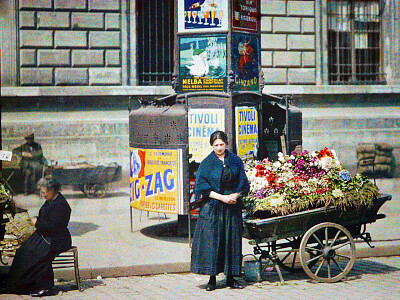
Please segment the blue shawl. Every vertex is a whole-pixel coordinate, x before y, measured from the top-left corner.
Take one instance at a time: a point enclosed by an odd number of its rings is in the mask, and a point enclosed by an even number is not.
[[[198,201],[201,194],[204,199],[208,199],[211,191],[218,193],[221,193],[221,178],[223,170],[223,164],[222,162],[213,151],[204,159],[200,165],[196,175],[195,188],[194,186],[195,201]],[[240,192],[243,197],[249,192],[249,183],[245,173],[243,161],[238,156],[226,150],[225,163],[230,169],[237,183],[237,187],[235,192]],[[215,199],[210,199],[216,201]]]

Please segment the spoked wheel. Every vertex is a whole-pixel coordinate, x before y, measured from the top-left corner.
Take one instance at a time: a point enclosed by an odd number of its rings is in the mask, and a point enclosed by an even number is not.
[[[278,244],[274,241],[271,245],[273,251],[277,252],[277,256],[276,260],[279,266],[286,271],[288,271],[293,273],[302,272],[304,271],[301,264],[300,260],[299,251],[301,241],[303,236],[296,236],[288,238],[284,241]],[[307,257],[309,259],[314,257],[314,252],[306,251],[305,254]]]
[[[312,279],[322,282],[337,282],[346,276],[350,271],[355,261],[355,245],[353,237],[347,229],[338,224],[327,222],[316,225],[308,230],[302,239],[299,250],[301,264],[306,274]],[[312,257],[309,256],[312,252]]]
[[[286,271],[292,272],[293,273],[297,272],[302,271],[302,267],[300,263],[299,258],[298,251],[302,236],[297,236],[289,238],[282,242],[281,241],[278,245],[275,241],[271,244],[272,250],[276,252],[277,256],[276,260],[279,266]]]
[[[92,198],[96,197],[101,198],[105,197],[106,193],[106,190],[104,185],[102,184],[85,184],[84,187],[84,193],[88,198]]]

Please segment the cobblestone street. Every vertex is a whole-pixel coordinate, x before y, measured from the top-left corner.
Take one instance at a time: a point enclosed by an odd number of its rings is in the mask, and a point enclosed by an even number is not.
[[[217,289],[211,293],[204,290],[208,277],[189,273],[156,275],[157,276],[138,276],[89,280],[84,280],[83,284],[84,292],[78,292],[73,282],[66,282],[56,283],[58,294],[46,299],[116,299],[120,300],[127,299],[353,299],[400,299],[400,257],[396,257],[374,258],[357,260],[352,270],[346,280],[338,283],[322,283],[312,282],[304,273],[294,274],[284,272],[285,283],[281,285],[276,272],[266,273],[264,282],[256,283],[247,283],[240,277],[240,282],[246,287],[242,290],[234,290],[224,287],[224,275],[217,276]],[[2,295],[1,299],[30,299],[30,296]]]

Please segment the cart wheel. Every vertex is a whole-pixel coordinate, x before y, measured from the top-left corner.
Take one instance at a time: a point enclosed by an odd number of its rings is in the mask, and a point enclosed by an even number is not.
[[[273,241],[271,244],[272,251],[277,253],[277,257],[276,260],[279,266],[286,271],[293,273],[302,272],[304,271],[301,264],[299,255],[299,251],[300,245],[302,238],[302,236],[294,236],[296,237],[291,237],[284,240],[279,241],[279,243]],[[308,259],[313,258],[315,253],[306,250],[306,255]],[[315,261],[311,263],[313,265],[317,262]]]
[[[85,184],[84,187],[84,193],[88,198],[92,198],[96,197],[101,198],[105,197],[106,193],[105,186],[101,184]]]
[[[312,279],[322,282],[337,282],[347,275],[350,271],[355,261],[355,245],[353,237],[347,229],[338,224],[327,222],[316,225],[308,230],[302,239],[299,250],[301,264],[306,274]],[[310,253],[313,253],[310,259]]]
[[[106,190],[105,185],[101,184],[96,184],[94,185],[95,191],[95,193],[96,197],[100,198],[104,198],[106,195]]]
[[[293,273],[297,272],[302,271],[302,267],[299,260],[298,251],[302,236],[297,236],[289,238],[282,242],[281,241],[278,245],[275,241],[271,244],[272,250],[278,254],[276,260],[279,266],[286,271],[292,272]]]
[[[89,198],[93,198],[94,196],[94,191],[93,186],[95,186],[90,184],[86,184],[84,185],[84,189],[83,191],[85,195]]]

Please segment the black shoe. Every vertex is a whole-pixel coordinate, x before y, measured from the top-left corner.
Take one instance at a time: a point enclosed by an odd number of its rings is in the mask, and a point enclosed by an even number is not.
[[[228,281],[227,279],[226,285],[231,288],[234,289],[243,289],[243,286],[238,282],[234,279],[232,279]]]
[[[216,289],[216,284],[208,283],[206,287],[206,291],[212,291]]]
[[[41,290],[35,293],[31,293],[30,296],[35,297],[51,296],[52,294],[50,290],[44,289],[45,290]]]

